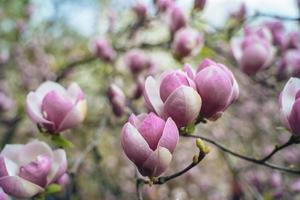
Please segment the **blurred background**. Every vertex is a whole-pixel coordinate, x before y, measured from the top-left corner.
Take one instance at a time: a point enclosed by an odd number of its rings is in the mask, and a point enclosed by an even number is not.
[[[60,194],[47,199],[98,199],[113,200],[118,199],[131,200],[136,198],[134,165],[124,155],[120,143],[120,130],[131,112],[127,109],[122,116],[115,116],[107,99],[107,89],[111,83],[115,83],[123,90],[131,105],[139,113],[146,111],[143,100],[138,93],[140,88],[140,77],[133,76],[123,59],[126,52],[133,49],[140,49],[151,61],[154,70],[144,73],[142,79],[148,74],[159,74],[167,69],[181,68],[186,61],[195,67],[204,58],[208,57],[225,64],[233,71],[240,86],[240,98],[218,121],[197,126],[195,132],[217,140],[234,151],[259,158],[271,151],[276,144],[281,144],[289,139],[290,133],[283,129],[279,117],[278,96],[287,80],[277,82],[274,78],[269,78],[272,72],[260,75],[254,78],[247,76],[239,70],[235,61],[229,55],[231,38],[242,33],[242,27],[245,23],[252,26],[274,20],[274,16],[285,16],[282,21],[286,32],[299,32],[299,20],[288,20],[299,18],[299,5],[297,0],[207,0],[204,10],[193,14],[193,0],[177,0],[176,4],[189,16],[190,25],[205,35],[205,44],[200,52],[191,57],[180,59],[173,55],[168,45],[164,45],[171,37],[168,30],[168,17],[157,13],[156,7],[152,0],[141,1],[147,5],[149,21],[141,25],[137,25],[141,21],[131,8],[138,2],[134,0],[11,0],[0,0],[0,149],[7,143],[24,143],[33,138],[47,140],[27,117],[24,111],[25,98],[28,92],[34,90],[45,80],[55,80],[66,86],[73,81],[77,82],[85,93],[88,101],[88,115],[84,123],[75,129],[67,132],[63,135],[75,144],[75,148],[67,150],[69,161],[69,171],[74,170],[74,164],[93,140],[98,140],[97,145],[84,156],[84,161],[76,170],[69,187]],[[184,175],[163,185],[145,186],[143,190],[144,199],[161,200],[192,200],[206,199],[210,200],[231,199],[300,199],[300,176],[279,172],[232,157],[211,146],[212,150],[204,161]],[[170,168],[165,174],[170,174],[183,168],[190,163],[197,149],[192,139],[182,138],[176,151]],[[296,145],[284,150],[273,157],[271,162],[300,169],[300,148]],[[108,39],[117,54],[115,62],[105,62],[96,56],[93,47],[93,41],[98,37]],[[233,13],[237,12],[244,3],[247,11],[242,20],[234,18]],[[257,13],[264,14],[253,17]]]

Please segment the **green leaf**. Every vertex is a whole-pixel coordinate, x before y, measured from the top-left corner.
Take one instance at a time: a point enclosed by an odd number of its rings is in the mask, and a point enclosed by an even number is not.
[[[64,148],[73,148],[74,145],[68,140],[59,135],[52,135],[51,138],[52,142],[53,142],[58,146]]]
[[[46,188],[45,193],[46,194],[51,194],[60,192],[62,188],[61,187],[59,184],[51,184]]]

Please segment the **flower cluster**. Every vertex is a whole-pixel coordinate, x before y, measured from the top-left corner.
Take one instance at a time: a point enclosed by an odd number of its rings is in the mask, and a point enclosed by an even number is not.
[[[182,70],[173,70],[166,72],[156,81],[151,75],[146,79],[144,92],[145,102],[150,111],[150,114],[132,115],[124,126],[122,132],[122,144],[124,151],[127,156],[137,167],[142,175],[147,176],[158,176],[165,171],[171,161],[172,155],[178,140],[178,132],[179,128],[197,123],[197,120],[204,118],[211,120],[215,120],[221,116],[222,112],[238,98],[239,90],[238,85],[231,71],[224,65],[213,61],[209,59],[205,59],[199,65],[195,73],[187,63]]]

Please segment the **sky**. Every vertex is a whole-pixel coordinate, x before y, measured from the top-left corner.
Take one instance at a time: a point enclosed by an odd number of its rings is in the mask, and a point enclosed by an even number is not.
[[[98,29],[94,29],[97,24],[100,17],[103,17],[103,13],[101,13],[101,8],[97,0],[87,0],[83,1],[77,0],[32,0],[37,8],[32,21],[32,25],[41,23],[54,17],[58,20],[64,20],[72,28],[84,36],[89,37],[95,35]],[[207,0],[206,6],[203,12],[203,19],[214,26],[219,27],[223,25],[230,11],[237,9],[242,2],[245,2],[248,10],[248,15],[254,14],[254,11],[259,11],[265,13],[280,15],[290,17],[298,17],[298,12],[296,4],[296,0]],[[110,4],[114,10],[122,10],[128,8],[135,3],[135,0],[110,0]],[[186,10],[192,7],[193,0],[177,0],[177,3]],[[293,29],[296,27],[294,22],[290,22],[286,24],[288,29]],[[151,5],[152,0],[143,0],[149,5]]]

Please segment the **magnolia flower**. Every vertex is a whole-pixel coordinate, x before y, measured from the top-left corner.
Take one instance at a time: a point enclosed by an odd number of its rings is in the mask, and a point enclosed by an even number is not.
[[[183,28],[176,32],[173,43],[172,44],[172,49],[175,55],[176,55],[181,58],[184,57],[191,55],[196,55],[194,54],[198,53],[204,42],[203,37],[202,35],[195,30],[193,29],[187,28]]]
[[[137,50],[132,50],[128,52],[125,55],[124,60],[125,58],[125,63],[132,73],[136,75],[137,74],[144,70],[149,68],[151,65],[150,59],[144,54],[144,52]]]
[[[203,10],[204,6],[205,8],[206,0],[194,0],[194,8],[198,10]]]
[[[234,38],[231,42],[231,49],[234,57],[238,63],[242,71],[248,75],[255,75],[259,71],[269,67],[273,60],[275,51],[273,45],[272,47],[271,41],[272,37],[270,33],[267,29],[263,28],[252,30],[254,29],[245,28],[245,34],[244,38]]]
[[[169,10],[169,27],[171,32],[174,33],[181,28],[186,26],[187,23],[187,19],[182,9],[175,5],[173,5]]]
[[[162,75],[161,79],[156,81],[153,77],[149,76],[145,82],[145,86],[144,95],[146,104],[148,108],[156,113],[160,116],[164,118],[171,117],[176,123],[178,127],[182,127],[195,122],[199,114],[201,107],[201,98],[197,92],[195,83],[188,75],[186,72],[180,71],[171,71]]]
[[[139,1],[133,6],[133,10],[138,18],[141,19],[145,19],[147,15],[147,11],[148,12],[146,4],[141,1]]]
[[[66,154],[63,149],[53,150],[45,143],[37,140],[35,140],[24,145],[18,144],[6,145],[0,154],[0,187],[8,194],[17,198],[30,198],[38,194],[43,192],[48,185],[57,181],[67,170],[67,165]]]
[[[277,77],[278,80],[282,80],[289,77],[300,77],[300,49],[290,49],[285,52],[283,56],[280,60],[278,64]]]
[[[285,32],[283,24],[281,21],[268,21],[270,22],[266,22],[265,25],[270,31],[272,35],[273,40],[273,44],[278,46],[282,46],[284,42],[285,38]]]
[[[69,86],[67,90],[57,83],[48,81],[40,85],[35,92],[31,92],[27,95],[26,102],[26,110],[28,115],[33,122],[41,126],[51,133],[59,134],[58,133],[67,129],[72,128],[83,121],[85,117],[87,109],[86,101],[84,97],[84,94],[80,88],[77,83],[73,83]]]
[[[122,130],[121,139],[122,146],[124,151],[127,156],[137,167],[139,171],[143,176],[156,177],[162,174],[166,170],[170,163],[172,158],[172,154],[177,144],[179,136],[179,133],[175,123],[170,117],[166,121],[159,117],[153,113],[149,114],[142,114],[137,116],[131,115],[128,122],[124,125]]]
[[[291,131],[295,136],[299,136],[300,134],[300,97],[300,79],[298,78],[290,78],[288,82],[286,84],[283,90],[280,95],[279,100],[280,107],[281,113],[281,118],[283,123],[285,127]]]
[[[8,111],[14,108],[15,104],[15,102],[9,97],[4,93],[0,91],[0,111]]]
[[[92,45],[92,50],[94,53],[96,55],[101,59],[106,62],[111,62],[115,59],[116,55],[116,53],[112,47],[111,46],[106,39],[102,38],[98,38],[93,41],[91,45]]]
[[[112,109],[115,115],[119,117],[122,116],[125,111],[126,105],[126,98],[122,90],[115,84],[111,84],[108,89],[107,96],[112,107]]]
[[[172,5],[173,7],[174,1],[172,0],[156,0],[156,3],[155,3],[158,10],[158,11],[163,12],[164,12],[170,8]]]
[[[200,111],[201,116],[209,119],[214,120],[220,117],[223,111],[225,111],[229,105],[236,101],[239,95],[239,88],[237,82],[234,77],[233,73],[225,66],[223,64],[217,63],[209,59],[204,59],[198,67],[195,77],[195,81],[197,88],[198,92],[201,96],[202,102],[201,113]]]

